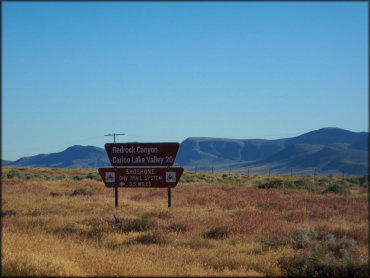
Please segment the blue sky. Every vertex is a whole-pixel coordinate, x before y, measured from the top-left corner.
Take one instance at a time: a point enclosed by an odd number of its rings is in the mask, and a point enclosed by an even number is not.
[[[136,141],[142,142],[181,141],[189,137],[257,138],[272,139],[291,137],[325,127],[337,127],[354,131],[368,131],[368,2],[137,2],[2,2],[2,159],[15,160],[21,157],[61,151],[75,144],[103,147],[111,138],[103,135],[114,132],[128,134],[117,138],[119,142]]]

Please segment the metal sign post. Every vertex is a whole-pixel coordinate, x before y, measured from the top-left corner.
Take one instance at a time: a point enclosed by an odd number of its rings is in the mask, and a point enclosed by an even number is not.
[[[118,187],[116,183],[115,190],[115,206],[117,209],[118,205]]]
[[[115,206],[117,209],[118,205],[118,186],[116,182],[115,189]],[[114,140],[114,143],[116,143],[116,136],[121,135],[126,135],[122,133],[120,134],[112,133],[114,134],[108,134],[103,136],[113,136]],[[115,168],[116,170],[116,167]]]
[[[168,206],[170,209],[171,205],[171,189],[172,188],[168,187]]]
[[[115,206],[117,209],[118,205],[118,183],[116,180],[115,185]],[[115,167],[115,172],[117,172],[117,167]]]

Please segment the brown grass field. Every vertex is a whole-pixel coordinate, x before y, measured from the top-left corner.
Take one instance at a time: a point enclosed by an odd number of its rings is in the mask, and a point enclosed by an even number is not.
[[[114,189],[105,187],[96,175],[98,170],[24,168],[2,167],[2,214],[1,267],[3,276],[285,276],[343,276],[367,277],[369,268],[368,241],[368,186],[351,186],[341,193],[323,192],[329,183],[340,179],[333,177],[316,177],[316,184],[308,188],[263,188],[259,186],[279,178],[283,183],[302,178],[286,176],[233,175],[204,173],[185,173],[177,186],[172,189],[172,208],[167,208],[167,189],[119,188],[119,208],[114,208]]]

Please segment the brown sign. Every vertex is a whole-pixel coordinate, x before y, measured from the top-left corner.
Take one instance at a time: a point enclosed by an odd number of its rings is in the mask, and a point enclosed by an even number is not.
[[[107,188],[108,187],[115,187],[117,183],[117,187],[139,187],[154,188],[163,187],[161,188],[175,187],[177,184],[185,168],[179,167],[168,167],[166,168],[99,168],[98,170]]]
[[[179,143],[108,143],[104,145],[112,166],[171,166],[174,164],[175,160],[179,147]]]

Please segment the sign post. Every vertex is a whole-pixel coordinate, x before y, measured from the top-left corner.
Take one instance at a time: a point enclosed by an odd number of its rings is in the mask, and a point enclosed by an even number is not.
[[[168,207],[171,207],[171,189],[172,188],[168,187]]]
[[[171,167],[174,163],[179,147],[179,143],[108,143],[104,145],[111,164],[115,168],[99,168],[98,171],[106,187],[115,187],[115,207],[118,207],[118,187],[128,187],[132,188],[136,187],[145,188],[168,188],[168,207],[171,207],[171,188],[176,186],[184,170],[182,167]]]
[[[118,185],[116,181],[115,183],[115,206],[117,209],[118,205]],[[115,168],[115,173],[117,170],[116,171],[117,167],[115,167]]]
[[[115,190],[115,206],[117,209],[118,205],[118,187],[116,183]]]

